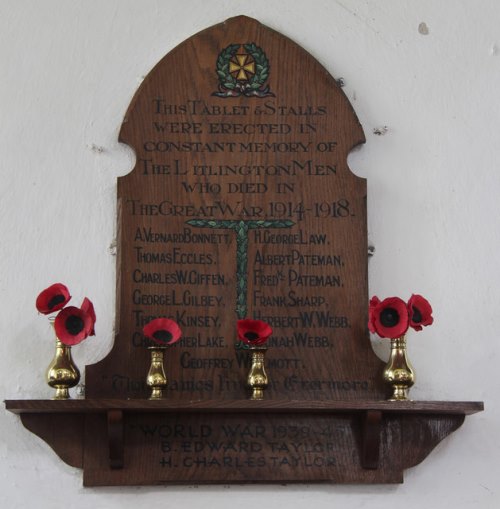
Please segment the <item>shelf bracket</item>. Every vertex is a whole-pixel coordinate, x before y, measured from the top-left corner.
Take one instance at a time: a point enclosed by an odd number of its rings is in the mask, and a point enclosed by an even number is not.
[[[108,436],[109,448],[109,463],[111,469],[122,469],[124,465],[124,435],[123,410],[111,409],[107,411]]]
[[[379,465],[381,436],[381,432],[382,412],[377,410],[369,410],[364,413],[362,429],[362,440],[361,463],[363,468],[373,470],[378,469]]]

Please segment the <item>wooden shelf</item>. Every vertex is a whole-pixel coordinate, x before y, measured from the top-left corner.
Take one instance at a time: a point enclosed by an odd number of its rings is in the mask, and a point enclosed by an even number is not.
[[[314,480],[342,482],[384,483],[403,482],[403,470],[421,462],[439,442],[462,424],[466,416],[484,410],[483,402],[413,401],[398,402],[357,400],[351,401],[270,399],[261,401],[241,400],[202,400],[84,399],[80,400],[5,400],[7,411],[19,414],[25,427],[46,441],[67,464],[84,469],[84,484],[88,486],[165,483],[179,484],[179,479],[169,480],[169,469],[157,471],[155,476],[164,476],[161,481],[156,480],[141,466],[145,461],[158,456],[158,444],[168,448],[175,460],[161,456],[161,461],[173,467],[189,458],[190,447],[206,447],[219,442],[234,448],[236,442],[262,447],[262,442],[273,451],[280,448],[279,433],[286,428],[288,435],[295,430],[328,429],[328,438],[310,436],[297,441],[297,448],[307,442],[309,448],[335,446],[336,454],[349,468],[338,468],[332,475],[332,470],[303,468],[306,476],[314,469]],[[241,435],[224,443],[224,436],[199,438],[203,429],[221,430],[228,422]],[[221,478],[211,477],[210,469],[198,468],[192,480],[198,483],[220,483]],[[276,477],[266,482],[297,482],[295,475],[286,469],[274,469]],[[278,430],[278,438],[261,437],[257,438],[263,428]],[[249,482],[236,471],[234,482]],[[318,466],[323,461],[321,453],[314,456]],[[325,463],[332,460],[324,449]],[[168,446],[163,445],[162,434],[166,435]],[[275,454],[271,459],[291,457]],[[256,436],[248,440],[246,434]]]
[[[132,413],[158,412],[171,413],[179,412],[184,413],[222,413],[226,412],[247,413],[359,413],[369,411],[378,411],[389,414],[435,414],[470,415],[484,410],[483,402],[417,401],[339,401],[313,400],[308,401],[288,400],[265,400],[261,401],[241,400],[197,400],[175,401],[168,400],[154,401],[135,399],[124,400],[114,399],[83,399],[79,400],[5,400],[6,409],[16,414],[29,413],[95,413],[117,410]]]

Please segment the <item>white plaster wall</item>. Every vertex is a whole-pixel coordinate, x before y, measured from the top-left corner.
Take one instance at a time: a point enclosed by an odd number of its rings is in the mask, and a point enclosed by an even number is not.
[[[237,14],[247,14],[297,41],[335,76],[346,79],[345,90],[366,130],[367,144],[349,157],[352,170],[368,178],[370,240],[377,250],[370,264],[370,291],[381,296],[426,294],[435,308],[435,325],[409,338],[410,355],[419,377],[412,397],[437,400],[485,400],[486,412],[469,417],[460,429],[439,445],[423,463],[407,472],[404,486],[266,486],[164,487],[83,489],[81,472],[62,463],[45,443],[23,428],[18,417],[0,409],[0,504],[2,508],[124,508],[147,507],[231,508],[268,507],[365,508],[408,507],[499,508],[500,446],[498,309],[500,301],[500,181],[498,132],[500,125],[500,3],[496,0],[314,0],[302,1],[236,0],[230,1],[174,0],[0,0],[0,311],[0,398],[48,398],[43,372],[54,350],[47,320],[37,314],[33,304],[38,291],[55,281],[67,283],[77,300],[88,294],[98,312],[97,336],[73,350],[79,366],[100,360],[111,347],[114,313],[114,269],[115,179],[134,167],[131,151],[117,143],[117,134],[129,101],[142,78],[165,53],[196,32]],[[387,347],[375,340],[378,355],[386,357]],[[374,135],[373,129],[386,126],[386,135]],[[421,22],[427,25],[428,35],[418,32]]]

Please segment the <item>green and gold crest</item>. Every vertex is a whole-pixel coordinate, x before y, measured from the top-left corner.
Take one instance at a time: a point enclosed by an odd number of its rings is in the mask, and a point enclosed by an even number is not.
[[[275,96],[266,85],[269,75],[269,62],[263,50],[254,43],[248,43],[246,44],[232,44],[223,49],[218,56],[216,66],[216,70],[219,80],[219,91],[211,94],[218,97],[237,97],[241,95],[258,97]]]

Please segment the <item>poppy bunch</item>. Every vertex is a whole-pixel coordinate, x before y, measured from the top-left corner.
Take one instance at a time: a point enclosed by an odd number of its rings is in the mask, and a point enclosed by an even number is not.
[[[369,318],[368,327],[370,331],[379,335],[380,337],[393,339],[403,336],[410,327],[417,331],[422,330],[423,326],[431,325],[433,323],[432,308],[428,301],[420,295],[413,294],[408,302],[404,302],[400,297],[390,297],[381,301],[378,297],[374,296],[370,301],[369,308]]]
[[[179,341],[182,335],[181,329],[175,321],[167,318],[157,318],[154,319],[144,326],[143,330],[144,336],[150,339],[155,343],[162,346],[169,346]]]
[[[271,335],[273,331],[271,327],[265,322],[260,320],[246,319],[242,319],[237,321],[237,331],[239,340],[250,346],[263,346]]]
[[[64,285],[60,283],[56,283],[43,290],[38,296],[36,300],[36,307],[39,312],[46,315],[59,311],[54,321],[54,326],[57,337],[65,345],[72,346],[81,342],[90,335],[95,335],[94,325],[95,327],[96,317],[93,305],[89,299],[85,297],[80,307],[70,306],[65,307],[71,298],[68,288]]]
[[[177,323],[171,319],[165,318],[155,318],[143,327],[143,335],[157,344],[164,346],[168,346],[178,342],[182,335],[182,332]],[[265,322],[258,320],[245,319],[237,321],[237,330],[239,339],[250,346],[261,346],[265,344],[272,333],[271,327]]]

